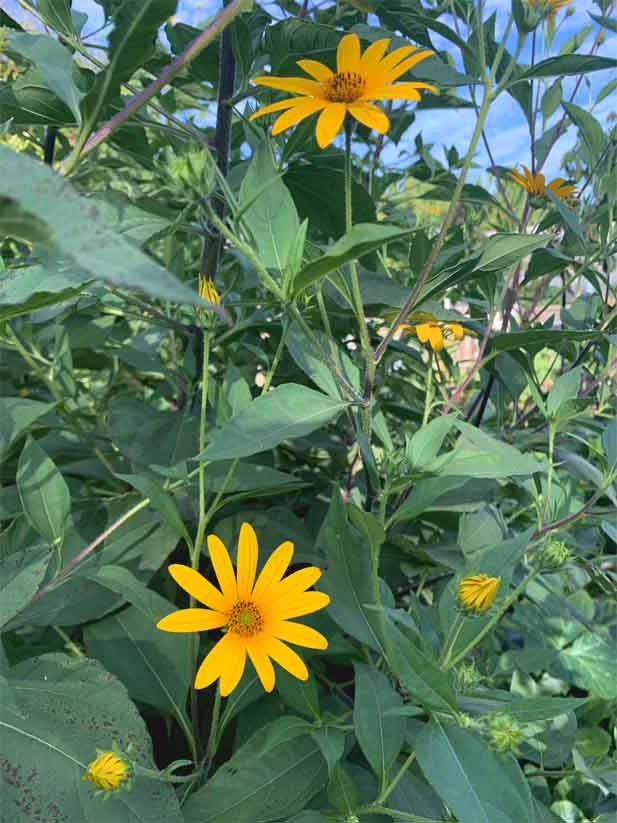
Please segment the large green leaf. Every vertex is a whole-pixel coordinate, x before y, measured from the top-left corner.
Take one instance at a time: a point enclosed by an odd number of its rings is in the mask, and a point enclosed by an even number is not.
[[[459,706],[462,710],[471,714],[504,713],[521,723],[539,723],[571,712],[583,706],[588,700],[582,698],[564,698],[544,696],[512,699],[511,693],[504,693],[504,699],[460,696],[459,701]]]
[[[370,766],[381,781],[385,781],[392,765],[402,748],[405,738],[405,727],[398,716],[385,714],[389,710],[399,708],[403,705],[402,699],[384,674],[363,664],[355,664],[354,718],[354,727],[357,740]]]
[[[516,760],[510,754],[500,759],[475,735],[460,727],[442,724],[434,718],[420,733],[416,741],[416,748],[418,763],[429,782],[461,823],[520,823],[524,821],[534,821],[535,817],[531,792]]]
[[[491,351],[509,351],[517,349],[535,350],[547,347],[559,349],[560,345],[570,342],[584,342],[600,335],[598,331],[585,331],[573,329],[530,329],[525,331],[499,333],[490,338],[489,347]]]
[[[454,425],[463,433],[453,450],[452,456],[445,466],[445,472],[449,475],[460,476],[483,477],[491,479],[521,475],[530,475],[543,468],[536,458],[523,454],[513,446],[497,439],[473,426],[457,420]]]
[[[13,553],[2,559],[0,563],[0,628],[10,621],[16,614],[28,604],[38,589],[45,575],[50,557],[50,552],[48,548],[38,548]]]
[[[614,639],[606,638],[594,633],[587,632],[576,639],[573,644],[559,653],[560,660],[567,669],[571,672],[574,683],[581,688],[587,689],[592,696],[610,700],[617,699],[617,680],[615,676],[615,661],[617,657],[617,644]]]
[[[427,509],[438,499],[450,491],[461,488],[465,485],[469,477],[448,475],[432,478],[421,479],[415,484],[409,496],[394,513],[391,518],[392,524],[408,520],[412,520]]]
[[[62,540],[64,535],[65,523],[71,509],[71,501],[68,486],[53,462],[36,441],[29,438],[25,445],[20,457],[17,471],[16,480],[20,498],[25,515],[32,526],[42,537],[53,543]]]
[[[30,70],[13,82],[0,82],[0,109],[3,119],[10,119],[14,127],[27,127],[41,125],[75,126],[75,119],[69,108],[50,91],[35,70]]]
[[[605,141],[604,133],[600,124],[590,113],[575,104],[564,101],[563,106],[568,115],[577,127],[584,143],[589,151],[589,165],[592,166],[596,163],[603,149]]]
[[[254,153],[240,189],[240,208],[243,212],[243,221],[248,227],[255,242],[257,254],[263,266],[283,272],[289,260],[299,228],[299,221],[294,202],[273,161],[271,149],[268,142],[264,140],[259,144]]]
[[[20,397],[0,397],[0,457],[6,451],[12,442],[34,422],[52,409],[55,405]]]
[[[350,231],[329,247],[321,257],[304,266],[295,278],[293,290],[296,295],[320,278],[350,261],[359,258],[381,247],[390,241],[400,239],[410,235],[413,230],[402,230],[398,227],[375,223],[377,224],[356,224]]]
[[[246,409],[235,416],[225,425],[214,432],[210,443],[198,459],[212,461],[246,457],[274,448],[285,440],[305,436],[336,418],[349,404],[303,386],[294,384],[283,384],[253,401]]]
[[[72,658],[62,654],[48,654],[17,665],[9,673],[15,709],[5,700],[0,707],[0,759],[14,779],[5,782],[3,790],[2,818],[17,823],[30,823],[34,820],[95,821],[99,823],[183,823],[178,801],[171,785],[140,776],[136,776],[131,792],[119,792],[109,803],[94,794],[94,786],[83,779],[88,765],[97,757],[97,749],[110,750],[113,742],[123,751],[132,743],[132,754],[140,766],[155,768],[151,753],[151,743],[143,721],[119,681],[103,669],[98,662],[85,658]]]
[[[0,145],[0,194],[14,200],[23,208],[47,223],[53,233],[52,240],[55,246],[91,275],[124,288],[141,290],[153,296],[179,303],[202,303],[196,293],[180,282],[145,255],[134,245],[114,232],[100,215],[98,207],[77,193],[67,180],[51,171],[47,165],[23,153],[16,153]]]
[[[536,64],[522,73],[522,79],[583,74],[606,69],[617,69],[617,59],[596,55],[586,55],[570,54],[556,57],[551,57]]]
[[[507,269],[522,258],[530,254],[534,249],[546,245],[550,237],[543,235],[509,234],[494,234],[486,243],[483,251],[475,268],[481,271],[502,271]]]
[[[324,333],[313,329],[313,337],[308,337],[296,323],[292,323],[289,327],[286,342],[287,347],[293,358],[305,374],[321,389],[333,398],[339,399],[341,395],[341,388],[333,373],[341,375],[343,380],[355,390],[360,391],[360,372],[347,353]]]
[[[68,106],[75,117],[77,123],[81,124],[81,116],[79,106],[84,93],[76,86],[73,74],[74,65],[71,52],[58,41],[49,36],[33,35],[23,32],[10,32],[7,39],[7,44],[9,51],[14,51],[33,64],[37,69],[42,80],[53,93]]]
[[[311,727],[307,724],[296,724],[297,718],[282,717],[260,730],[210,777],[206,785],[191,796],[183,808],[186,823],[265,823],[286,818],[300,811],[326,784],[327,766],[319,747],[310,734]]]

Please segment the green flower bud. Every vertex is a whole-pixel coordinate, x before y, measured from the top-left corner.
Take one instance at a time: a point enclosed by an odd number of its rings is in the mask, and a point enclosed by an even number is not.
[[[556,569],[562,566],[571,559],[572,555],[570,550],[563,541],[554,537],[549,539],[542,552],[541,558],[543,567],[551,569]]]
[[[470,661],[462,664],[456,673],[458,686],[461,692],[468,693],[477,687],[484,678],[477,670],[474,661]]]
[[[518,753],[517,748],[523,736],[522,729],[518,722],[508,715],[504,714],[494,714],[489,717],[486,723],[485,732],[490,747],[496,751],[501,752],[505,752],[510,751],[514,753]]]

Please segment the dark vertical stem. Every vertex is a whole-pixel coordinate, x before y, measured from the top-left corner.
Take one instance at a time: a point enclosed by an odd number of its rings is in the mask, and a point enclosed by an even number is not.
[[[58,128],[55,126],[50,126],[46,129],[44,149],[44,162],[51,167],[53,165],[55,145],[56,137],[58,133]]]

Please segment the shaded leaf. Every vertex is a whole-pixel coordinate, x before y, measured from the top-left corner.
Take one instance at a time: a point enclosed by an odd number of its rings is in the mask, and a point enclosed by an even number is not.
[[[66,522],[71,506],[70,494],[66,482],[52,461],[35,440],[29,438],[22,451],[17,468],[16,482],[24,512],[32,527],[44,538],[53,543],[62,540]]]

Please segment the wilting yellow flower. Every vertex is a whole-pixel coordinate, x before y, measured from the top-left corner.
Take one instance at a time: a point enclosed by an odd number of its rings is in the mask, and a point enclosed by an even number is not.
[[[485,574],[480,574],[463,578],[458,585],[458,596],[459,604],[463,607],[479,613],[484,612],[490,608],[494,601],[501,582],[501,577],[490,577]]]
[[[569,5],[573,0],[527,0],[527,4],[543,14],[545,16],[549,18],[554,18],[558,10]]]
[[[171,632],[192,632],[223,628],[224,634],[200,665],[195,678],[195,689],[205,688],[220,678],[220,694],[227,697],[236,687],[242,676],[248,655],[265,690],[271,692],[276,682],[272,659],[298,679],[305,680],[309,677],[305,662],[283,641],[312,649],[326,649],[328,640],[314,629],[290,620],[323,609],[330,601],[329,595],[315,591],[307,591],[322,575],[318,567],[306,567],[282,579],[293,557],[293,543],[286,541],[273,551],[255,582],[258,559],[257,535],[247,522],[241,526],[237,556],[237,573],[222,541],[212,533],[208,538],[209,555],[220,587],[220,592],[198,572],[187,566],[176,564],[169,566],[170,574],[181,587],[207,608],[189,608],[174,612],[160,620],[156,627]]]
[[[220,296],[215,286],[211,277],[201,274],[199,275],[198,292],[200,297],[205,300],[213,304],[218,305],[221,303]]]
[[[114,791],[129,778],[129,764],[119,755],[112,751],[107,751],[102,753],[93,761],[88,766],[87,771],[83,779],[88,780],[104,791]]]
[[[431,50],[422,50],[410,45],[400,47],[385,55],[391,39],[386,38],[375,41],[361,55],[360,40],[354,33],[343,36],[337,48],[337,67],[335,72],[320,62],[308,59],[298,60],[296,64],[312,78],[263,76],[255,78],[254,83],[300,95],[268,105],[254,113],[250,119],[286,109],[273,124],[272,135],[278,134],[317,112],[321,112],[316,125],[316,139],[321,148],[327,147],[342,127],[346,114],[350,114],[360,123],[383,134],[389,130],[390,122],[385,113],[370,101],[375,100],[421,100],[419,89],[438,90],[431,84],[420,82],[393,83],[419,62],[433,54]]]
[[[458,342],[463,338],[466,332],[463,326],[459,322],[439,321],[431,314],[424,312],[411,315],[410,320],[417,322],[399,324],[398,330],[406,331],[417,336],[420,343],[429,345],[433,351],[440,351],[444,349],[445,343],[451,341]]]
[[[545,196],[547,188],[555,197],[566,202],[576,199],[577,195],[576,187],[572,184],[567,183],[565,179],[560,177],[555,179],[549,183],[545,185],[545,176],[540,172],[533,173],[523,164],[524,175],[514,169],[507,173],[516,183],[522,187],[532,195]]]

